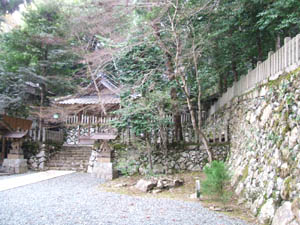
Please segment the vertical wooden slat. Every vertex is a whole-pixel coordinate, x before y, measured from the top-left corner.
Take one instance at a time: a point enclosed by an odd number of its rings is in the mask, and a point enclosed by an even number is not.
[[[80,131],[80,127],[81,128],[79,124],[78,127],[78,138],[77,139],[79,144]],[[75,140],[75,142],[76,142],[76,141]]]
[[[42,143],[45,143],[46,141],[46,129],[44,126],[42,129]]]
[[[5,154],[6,140],[5,138],[2,138],[2,146],[1,159],[0,158],[1,162],[5,157]]]
[[[297,65],[300,65],[300,35],[299,33],[296,37],[296,59]]]

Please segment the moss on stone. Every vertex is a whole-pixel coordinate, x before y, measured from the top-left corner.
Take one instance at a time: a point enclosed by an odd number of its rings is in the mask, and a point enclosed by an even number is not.
[[[282,137],[284,137],[291,129],[288,124],[287,124],[282,131]]]
[[[284,186],[284,189],[287,195],[289,196],[289,195],[291,191],[292,176],[287,177],[284,181],[284,185],[283,183]]]
[[[289,73],[279,76],[279,78],[275,80],[269,81],[266,85],[269,87],[279,87],[279,85],[280,85],[282,81],[286,80],[290,81],[293,76],[299,76],[300,74],[300,66],[299,68]]]
[[[127,146],[127,145],[119,143],[116,143],[112,145],[113,149],[117,151],[125,149]]]
[[[277,110],[274,110],[275,113],[281,113],[283,110],[285,106],[285,102],[283,101],[282,101],[279,106]]]
[[[212,147],[221,147],[226,146],[224,147],[228,146],[229,148],[230,143],[228,142],[217,143],[219,142],[215,143],[210,143],[209,146]]]
[[[249,170],[249,165],[248,165],[243,169],[242,178],[242,179],[240,180],[245,181],[248,176]]]

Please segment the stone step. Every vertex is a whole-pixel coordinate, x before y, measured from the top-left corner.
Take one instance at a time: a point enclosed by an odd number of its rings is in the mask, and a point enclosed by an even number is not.
[[[56,154],[53,156],[58,156],[65,157],[63,156],[69,157],[73,157],[71,156],[78,157],[88,157],[92,154],[72,154],[62,153],[60,154]]]
[[[59,164],[53,163],[49,163],[44,166],[49,167],[66,167],[79,168],[83,167],[83,168],[87,169],[88,165],[89,164]]]
[[[51,160],[56,161],[63,161],[61,162],[68,161],[88,161],[89,157],[87,158],[82,158],[84,157],[80,158],[68,157],[55,157],[51,158]]]
[[[88,161],[52,161],[52,160],[49,162],[45,164],[50,165],[55,165],[53,164],[62,165],[77,165],[84,164],[88,164]]]
[[[50,161],[46,163],[46,167],[50,169],[61,170],[69,170],[82,171],[86,171],[88,166],[90,155],[91,157],[92,148],[90,147],[79,147],[67,146],[63,146],[62,150],[51,157]]]
[[[70,167],[66,166],[62,167],[57,167],[47,166],[49,167],[45,167],[49,170],[68,170],[82,172],[86,172],[86,168]]]
[[[79,153],[65,152],[60,152],[55,155],[66,155],[70,156],[68,155],[81,156],[82,155],[87,156],[91,154],[91,152],[89,153],[83,152],[85,153]]]
[[[65,151],[90,151],[93,149],[91,148],[76,148],[68,147],[70,148],[63,147],[62,150]]]
[[[80,160],[65,159],[52,159],[48,162],[63,163],[86,163],[90,161],[86,159]]]
[[[90,153],[71,153],[65,152],[61,152],[54,155],[65,156],[89,156],[92,154]]]
[[[79,153],[86,152],[90,152],[93,150],[75,150],[65,149],[61,149],[60,153],[61,152],[81,152]]]
[[[88,163],[54,163],[50,162],[52,163],[47,163],[46,166],[53,166],[57,167],[70,166],[78,167],[83,166],[88,166]]]

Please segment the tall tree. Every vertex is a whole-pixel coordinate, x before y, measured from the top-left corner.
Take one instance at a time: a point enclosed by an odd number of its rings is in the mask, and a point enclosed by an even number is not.
[[[1,34],[0,55],[0,59],[2,62],[3,74],[22,74],[20,80],[24,83],[28,81],[38,84],[43,89],[39,105],[44,105],[45,94],[49,90],[57,95],[60,95],[72,92],[74,88],[71,77],[76,67],[77,56],[71,52],[71,47],[65,38],[64,33],[68,28],[62,23],[63,13],[58,5],[61,3],[54,3],[48,0],[47,2],[39,4],[34,8],[29,8],[28,12],[24,14],[24,26],[15,29],[7,33]],[[26,103],[26,94],[22,100]],[[5,76],[1,76],[0,79],[6,79]]]
[[[197,20],[197,16],[205,11],[210,11],[217,5],[204,1],[191,1],[169,0],[164,1],[148,1],[147,7],[140,10],[144,17],[149,29],[152,33],[154,40],[163,52],[165,64],[165,71],[163,74],[167,76],[170,82],[175,81],[176,87],[171,92],[171,96],[173,99],[178,98],[178,94],[177,87],[184,94],[187,106],[191,116],[193,128],[196,135],[201,138],[208,154],[209,162],[211,162],[213,158],[212,152],[209,147],[207,139],[201,130],[201,111],[202,107],[201,102],[201,82],[198,67],[199,59],[202,49],[202,38],[195,33],[194,21]],[[197,95],[192,97],[191,93],[192,87],[188,81],[190,77],[194,77],[196,82]],[[178,112],[179,108],[175,103],[173,110],[173,114],[181,116]],[[195,105],[193,102],[193,98],[197,99]],[[196,115],[196,108],[198,112]]]

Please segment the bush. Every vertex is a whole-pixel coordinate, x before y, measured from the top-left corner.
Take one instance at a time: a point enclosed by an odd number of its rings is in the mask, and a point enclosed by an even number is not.
[[[39,153],[40,146],[38,142],[30,140],[26,140],[28,141],[23,142],[22,147],[25,160],[26,159],[31,159],[29,158]]]
[[[116,167],[120,174],[120,175],[127,176],[131,176],[137,173],[138,169],[138,167],[135,162],[134,160],[128,160],[130,161],[122,160],[121,161],[117,163]]]
[[[230,193],[225,190],[226,185],[228,184],[231,178],[231,176],[227,166],[226,166],[224,162],[220,161],[214,161],[209,165],[204,167],[204,172],[206,176],[206,179],[202,182],[201,187],[201,192],[205,195],[214,195],[219,197],[223,200],[225,201],[230,197]]]

